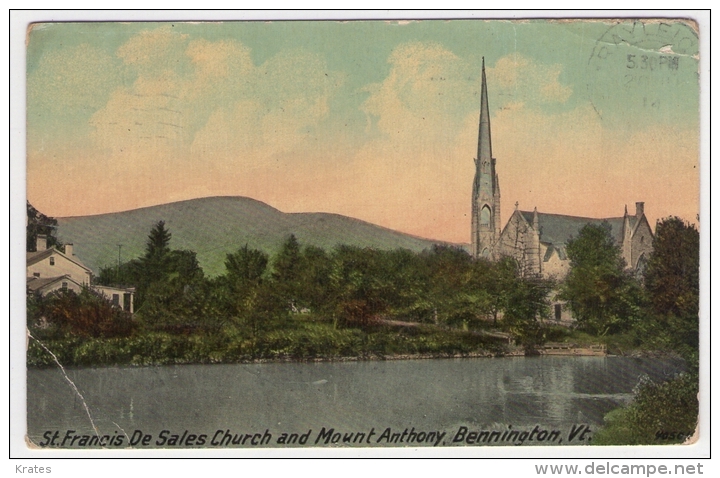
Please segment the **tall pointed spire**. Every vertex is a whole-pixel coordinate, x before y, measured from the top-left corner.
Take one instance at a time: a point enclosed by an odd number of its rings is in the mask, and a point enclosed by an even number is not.
[[[477,158],[481,163],[484,159],[489,162],[492,157],[490,121],[487,87],[484,58],[483,56],[482,63],[481,98],[480,124],[479,127],[478,150],[478,154]]]
[[[500,233],[500,196],[498,176],[495,171],[495,160],[492,155],[489,106],[484,59],[482,61],[481,86],[481,98],[477,156],[475,160],[476,170],[473,186],[472,209],[472,252],[474,257],[484,257],[490,259],[494,257],[494,248]]]

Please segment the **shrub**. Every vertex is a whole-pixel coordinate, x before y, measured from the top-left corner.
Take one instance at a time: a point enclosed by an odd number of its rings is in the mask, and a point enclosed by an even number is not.
[[[593,443],[597,445],[644,445],[682,443],[687,437],[692,435],[697,425],[699,409],[697,396],[698,392],[698,375],[694,373],[684,373],[664,382],[654,382],[645,378],[636,388],[634,401],[625,408],[613,410],[605,416],[606,426],[593,436]]]
[[[29,294],[27,301],[27,320],[29,330],[40,337],[50,338],[60,336],[95,337],[122,337],[130,335],[133,329],[133,325],[131,315],[114,306],[101,295],[85,287],[79,294],[69,290],[58,290],[44,297]]]

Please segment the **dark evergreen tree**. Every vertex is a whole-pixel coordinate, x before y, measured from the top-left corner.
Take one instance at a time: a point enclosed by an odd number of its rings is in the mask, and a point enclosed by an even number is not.
[[[669,217],[658,223],[653,244],[653,251],[648,262],[645,274],[645,286],[648,292],[653,309],[659,314],[672,314],[679,317],[697,316],[699,305],[699,261],[700,257],[699,238],[699,233],[695,226],[687,223],[678,217]]]
[[[296,301],[302,287],[301,283],[302,265],[300,245],[294,234],[291,234],[283,244],[279,252],[273,262],[273,267],[272,278],[276,285],[278,293],[282,296],[289,306],[290,302]]]
[[[165,222],[161,220],[154,225],[147,237],[145,255],[137,260],[131,261],[129,266],[132,270],[131,274],[138,289],[137,294],[137,303],[139,308],[145,300],[145,294],[150,284],[166,279],[168,274],[172,272],[171,267],[171,263],[169,254],[170,250],[169,246],[171,238],[171,234],[165,227]]]
[[[172,235],[165,227],[165,222],[161,220],[156,223],[149,234],[146,244],[146,251],[145,258],[148,259],[161,257],[167,253],[169,249],[169,245]]]
[[[47,248],[58,247],[63,245],[57,240],[56,233],[58,223],[55,218],[44,215],[36,209],[27,201],[26,251],[29,252],[36,252],[36,243],[38,235],[45,235],[47,239]]]
[[[696,359],[699,330],[699,262],[700,258],[699,233],[696,227],[676,217],[669,217],[658,223],[653,244],[653,251],[648,262],[644,282],[649,298],[652,315],[657,324],[655,333],[665,336],[671,347],[677,349],[688,358]]]
[[[152,228],[147,238],[145,254],[117,268],[105,268],[100,271],[99,282],[103,284],[115,284],[120,283],[136,286],[135,311],[139,319],[149,327],[172,331],[185,331],[197,328],[203,328],[215,316],[207,314],[209,289],[195,252],[187,250],[174,250],[170,248],[171,233],[166,229],[164,221],[159,221]]]
[[[299,279],[298,302],[297,306],[301,307],[301,309],[306,308],[315,313],[326,313],[334,309],[329,306],[330,276],[332,268],[332,263],[331,259],[324,249],[312,246],[308,246],[303,248],[301,256],[302,268],[301,275]]]

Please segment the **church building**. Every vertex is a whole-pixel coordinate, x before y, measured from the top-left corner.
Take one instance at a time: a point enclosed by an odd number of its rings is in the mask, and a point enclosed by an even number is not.
[[[476,170],[472,193],[472,225],[471,250],[473,257],[497,260],[503,257],[513,257],[517,262],[523,275],[539,275],[546,278],[563,279],[568,272],[570,266],[566,251],[566,245],[571,238],[576,237],[585,225],[606,223],[610,226],[612,236],[621,249],[622,256],[628,268],[638,274],[642,273],[652,249],[653,233],[644,212],[644,202],[636,202],[635,215],[628,214],[627,205],[622,216],[606,218],[590,218],[538,212],[536,208],[532,211],[520,211],[517,204],[505,227],[501,230],[500,219],[500,194],[499,179],[496,170],[496,160],[492,155],[491,131],[485,69],[483,58],[481,92],[481,102],[477,158],[475,160]]]

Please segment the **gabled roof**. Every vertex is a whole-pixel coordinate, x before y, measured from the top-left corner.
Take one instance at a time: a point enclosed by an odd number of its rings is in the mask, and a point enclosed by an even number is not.
[[[585,225],[590,224],[599,225],[606,221],[611,227],[611,235],[618,245],[623,243],[623,217],[603,218],[590,218],[555,214],[541,213],[538,212],[538,223],[541,242],[551,244],[558,247],[565,245],[571,238],[578,237],[580,231]],[[527,222],[532,226],[534,212],[532,211],[519,211]],[[633,216],[629,216],[631,227],[634,225],[636,218]]]
[[[637,217],[636,216],[628,215],[629,226],[630,230],[634,230],[636,226],[639,222]]]
[[[47,249],[42,251],[30,252],[26,252],[26,262],[28,266],[38,262],[45,258],[51,256],[53,249]]]
[[[27,277],[26,284],[27,288],[33,292],[37,292],[42,289],[46,287],[59,281],[67,281],[72,282],[79,287],[83,286],[74,280],[68,275],[62,275],[64,276],[48,277],[44,278],[32,277]]]
[[[543,258],[543,262],[548,262],[551,258],[554,252],[556,252],[560,260],[566,260],[568,259],[565,246],[563,245],[559,245],[549,244],[546,250],[546,252]]]
[[[58,250],[53,248],[49,248],[42,251],[30,252],[26,252],[26,266],[29,266],[39,262],[44,259],[52,255],[58,255],[63,257],[89,272],[92,273],[92,270],[86,266],[78,259],[74,256],[70,257]]]

